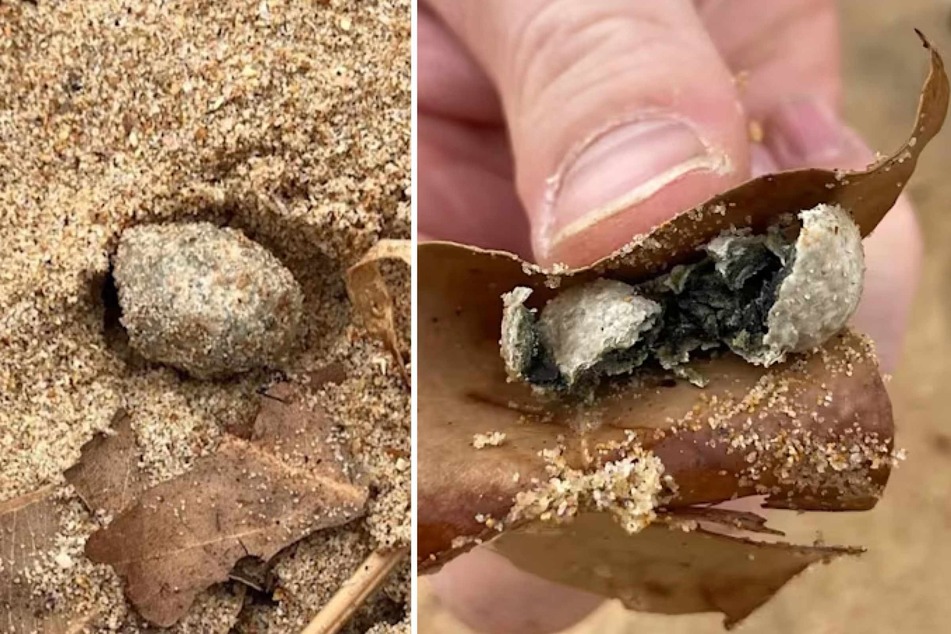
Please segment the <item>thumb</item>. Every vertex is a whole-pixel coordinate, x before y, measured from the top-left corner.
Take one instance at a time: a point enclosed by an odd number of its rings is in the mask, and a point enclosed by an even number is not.
[[[663,221],[748,177],[749,149],[745,119],[732,79],[688,0],[602,0],[595,2],[532,0],[431,0],[430,5],[473,52],[500,91],[515,159],[517,190],[530,218],[535,258],[542,264],[584,265],[603,256]]]

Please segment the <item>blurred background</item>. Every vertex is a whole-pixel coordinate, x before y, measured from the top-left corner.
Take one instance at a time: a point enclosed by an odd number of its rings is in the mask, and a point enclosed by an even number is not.
[[[908,189],[916,205],[924,235],[926,250],[924,272],[901,362],[889,386],[898,427],[897,444],[907,449],[908,459],[893,473],[885,496],[873,512],[857,514],[820,514],[770,513],[770,523],[805,544],[819,538],[830,544],[860,544],[869,548],[866,555],[813,568],[791,582],[774,599],[737,628],[745,633],[833,634],[859,632],[865,634],[950,632],[951,624],[951,431],[951,374],[951,123],[926,150]],[[891,153],[909,134],[927,61],[912,30],[921,28],[951,64],[951,0],[844,0],[840,2],[842,16],[846,119],[880,152]],[[629,613],[616,602],[608,602],[566,633],[658,632],[665,634],[703,634],[723,631],[720,615],[709,614],[677,617]],[[419,593],[420,632],[470,633],[435,597],[423,576]]]

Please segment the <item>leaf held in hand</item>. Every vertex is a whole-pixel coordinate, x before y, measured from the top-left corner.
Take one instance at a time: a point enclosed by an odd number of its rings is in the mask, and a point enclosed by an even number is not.
[[[620,600],[630,609],[671,614],[722,612],[727,627],[734,625],[764,603],[787,582],[813,563],[829,561],[842,555],[860,553],[858,549],[763,543],[746,538],[723,535],[700,528],[687,531],[660,525],[650,526],[633,538],[603,514],[587,514],[566,525],[535,523],[506,532],[488,545],[522,569],[552,581]]]
[[[754,544],[706,531],[711,523],[762,533],[770,531],[755,517],[659,517],[669,523],[699,525],[681,545],[680,534],[655,525],[633,536],[605,520],[558,523],[509,521],[518,495],[537,491],[554,476],[542,451],[557,450],[573,471],[590,480],[637,446],[658,458],[673,481],[664,507],[676,516],[678,509],[721,502],[737,496],[765,495],[769,506],[810,510],[861,510],[873,507],[882,493],[890,471],[894,429],[891,408],[869,341],[846,329],[811,352],[764,369],[726,353],[690,364],[708,384],[702,391],[647,368],[633,376],[614,378],[584,401],[540,399],[525,383],[509,382],[500,353],[502,296],[519,287],[530,291],[527,309],[540,307],[564,289],[605,278],[636,285],[703,257],[702,247],[731,227],[762,233],[782,220],[823,203],[842,206],[866,237],[890,209],[910,177],[920,153],[941,128],[948,108],[949,86],[940,55],[925,41],[932,62],[911,136],[896,153],[859,172],[801,169],[754,179],[664,223],[597,264],[573,271],[546,272],[509,254],[448,243],[425,243],[417,249],[419,348],[419,442],[418,505],[419,565],[431,569],[483,540],[522,539],[512,558],[529,570],[562,553],[558,534],[586,529],[562,551],[584,572],[597,556],[624,562],[626,571],[611,571],[620,585],[608,587],[594,575],[581,576],[578,585],[613,597],[623,590],[631,607],[676,613],[720,609],[731,623],[752,611],[807,565],[852,550],[807,548],[780,544]],[[643,554],[665,553],[655,564],[669,601],[637,577]],[[487,428],[506,434],[506,444],[489,451],[473,451],[470,439]],[[694,577],[670,577],[678,563],[705,572]],[[570,585],[578,580],[556,569],[549,577]],[[555,519],[566,510],[555,504],[546,513]],[[601,544],[616,533],[621,547]]]

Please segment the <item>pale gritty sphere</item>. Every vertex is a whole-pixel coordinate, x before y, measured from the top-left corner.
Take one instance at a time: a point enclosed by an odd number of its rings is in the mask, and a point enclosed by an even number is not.
[[[862,238],[858,228],[848,213],[841,206],[821,204],[812,209],[801,212],[802,229],[796,243],[796,254],[792,269],[779,287],[775,302],[770,310],[767,321],[768,331],[764,337],[762,359],[766,365],[782,360],[787,352],[803,352],[818,346],[843,328],[856,309],[862,294],[865,268]]]
[[[302,314],[303,293],[291,273],[267,250],[234,229],[218,227],[209,223],[145,225],[128,229],[122,234],[115,260],[114,272],[122,313],[122,323],[128,331],[132,347],[147,359],[177,367],[195,377],[205,379],[225,377],[260,367],[273,366],[284,361],[298,340]]]
[[[542,311],[539,320],[539,331],[542,341],[551,352],[555,363],[569,385],[593,368],[609,354],[634,348],[643,334],[653,328],[662,310],[660,304],[635,294],[633,287],[615,280],[600,279],[593,282],[568,289],[549,302]]]

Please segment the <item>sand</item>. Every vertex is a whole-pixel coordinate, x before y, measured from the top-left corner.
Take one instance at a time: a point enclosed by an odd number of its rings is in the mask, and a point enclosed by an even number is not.
[[[820,514],[770,513],[770,523],[804,544],[821,537],[827,544],[861,544],[870,549],[866,555],[810,570],[783,589],[769,604],[752,615],[738,630],[750,634],[803,634],[845,632],[935,634],[948,631],[951,612],[946,589],[951,572],[951,430],[945,397],[951,377],[951,221],[948,211],[951,183],[946,176],[951,159],[951,131],[945,129],[926,150],[908,187],[922,223],[926,249],[925,268],[902,360],[889,386],[898,428],[897,443],[907,449],[907,459],[893,472],[884,497],[874,511],[867,513]],[[879,151],[890,152],[907,137],[925,67],[925,57],[912,32],[914,26],[923,30],[946,58],[951,54],[950,3],[924,0],[896,3],[883,0],[845,0],[840,3],[844,36],[845,116]],[[712,614],[675,617],[629,613],[616,602],[608,602],[565,634],[652,632],[667,634],[714,634],[723,631],[720,617]],[[420,632],[466,634],[472,631],[458,622],[428,587],[424,577],[420,590]]]
[[[184,473],[196,458],[214,450],[225,431],[247,425],[255,413],[258,389],[281,378],[304,384],[313,372],[339,361],[347,374],[342,383],[307,388],[309,404],[330,410],[373,489],[367,519],[311,537],[279,556],[274,568],[280,590],[271,604],[229,585],[202,599],[180,631],[226,632],[242,602],[254,604],[235,628],[240,632],[299,632],[372,548],[405,545],[409,539],[409,396],[384,348],[369,339],[351,313],[341,274],[379,239],[410,236],[410,1],[292,3],[275,0],[217,3],[186,0],[161,4],[96,0],[58,3],[0,3],[0,386],[0,503],[49,485],[57,486],[62,526],[47,563],[30,581],[57,611],[92,605],[100,616],[94,632],[141,630],[109,568],[92,566],[82,555],[82,544],[103,518],[92,518],[62,479],[62,471],[77,461],[81,445],[107,426],[119,406],[130,412],[150,484]],[[305,343],[281,371],[258,371],[224,382],[201,382],[131,355],[102,292],[120,231],[138,223],[204,220],[237,228],[269,249],[290,269],[305,291]],[[357,618],[352,631],[403,620],[408,613],[408,563]]]

